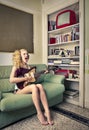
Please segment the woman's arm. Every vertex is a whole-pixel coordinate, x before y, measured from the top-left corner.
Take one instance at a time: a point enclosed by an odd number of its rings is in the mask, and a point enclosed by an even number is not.
[[[29,78],[27,77],[16,77],[16,72],[17,68],[14,66],[13,66],[10,76],[10,82],[13,83],[17,83],[29,80]]]

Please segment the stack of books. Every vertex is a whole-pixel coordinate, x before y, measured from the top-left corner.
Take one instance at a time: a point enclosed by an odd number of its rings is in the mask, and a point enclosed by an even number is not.
[[[64,93],[64,97],[69,98],[74,98],[79,96],[79,90],[75,90],[71,89],[72,90],[66,90]]]

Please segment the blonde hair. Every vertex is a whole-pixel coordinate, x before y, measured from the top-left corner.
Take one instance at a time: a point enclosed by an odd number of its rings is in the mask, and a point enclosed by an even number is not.
[[[19,50],[15,50],[15,52],[13,54],[13,59],[12,57],[13,63],[13,65],[17,67],[18,68],[19,68],[23,65],[22,64],[21,51]]]
[[[12,57],[13,63],[13,65],[17,67],[18,68],[22,67],[23,65],[23,63],[21,55],[21,51],[25,51],[23,50],[28,51],[25,49],[21,49],[19,50],[15,50],[15,52],[13,54],[13,59]],[[28,54],[28,56],[29,56],[29,55]]]

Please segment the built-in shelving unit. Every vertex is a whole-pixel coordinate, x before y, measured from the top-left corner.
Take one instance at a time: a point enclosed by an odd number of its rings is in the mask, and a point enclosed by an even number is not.
[[[43,59],[43,63],[45,63],[52,69],[56,71],[55,74],[62,74],[62,72],[60,70],[58,73],[58,69],[64,69],[67,74],[65,77],[65,89],[68,90],[72,89],[78,91],[77,97],[75,96],[72,97],[74,98],[69,98],[64,96],[64,99],[69,102],[80,106],[84,107],[85,91],[84,82],[83,78],[84,80],[84,0],[71,0],[73,1],[67,0],[59,1],[57,0],[56,2],[54,1],[51,3],[46,1],[44,5],[43,3],[42,18],[42,33]],[[59,27],[55,26],[56,24],[56,19],[59,13],[65,10],[73,10],[76,14],[76,18],[77,16],[76,22],[70,25],[66,26]],[[73,38],[71,39],[72,32],[74,27],[78,27],[77,34],[80,36],[74,39]],[[61,36],[63,36],[68,39],[67,40],[63,40],[62,41]],[[66,55],[61,55],[61,52],[64,48],[64,54]],[[65,17],[64,18],[62,17],[63,18],[61,23],[65,23],[63,21]],[[71,70],[73,70],[73,75],[71,75]],[[51,27],[48,25],[52,25]],[[59,22],[60,24],[60,21]],[[67,34],[69,35],[66,35]]]
[[[79,11],[79,2],[77,2],[72,5],[63,9],[62,10],[62,11],[65,10],[70,9],[74,11],[76,15],[76,24],[71,25],[57,29],[56,28],[51,30],[50,31],[48,26],[48,57],[47,55],[48,66],[52,68],[52,67],[54,68],[55,66],[55,74],[61,74],[68,75],[64,77],[66,78],[65,85],[65,91],[70,91],[70,93],[67,93],[67,96],[64,92],[64,100],[66,100],[66,101],[74,104],[79,105],[79,101],[80,91],[79,87],[80,83],[80,34]],[[52,22],[53,20],[55,24],[56,22],[54,21],[57,19],[55,19],[58,13],[61,12],[61,10],[58,11],[48,15],[48,23],[49,21],[51,25],[49,26],[52,26]],[[75,95],[71,95],[71,91],[77,91],[77,93],[72,93]],[[55,26],[57,25],[53,25]]]

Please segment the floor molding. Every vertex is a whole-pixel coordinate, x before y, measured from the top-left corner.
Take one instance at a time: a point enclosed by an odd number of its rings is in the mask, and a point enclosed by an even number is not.
[[[88,126],[89,128],[89,118],[87,118],[85,117],[70,111],[66,110],[65,109],[54,106],[53,108],[52,106],[52,110],[60,114],[64,115],[68,117],[81,123]]]

